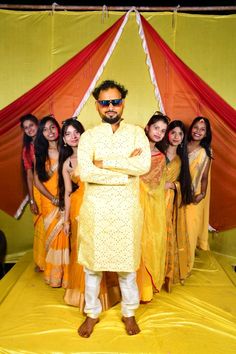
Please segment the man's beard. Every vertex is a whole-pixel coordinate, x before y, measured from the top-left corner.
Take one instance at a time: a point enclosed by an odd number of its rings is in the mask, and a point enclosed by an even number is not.
[[[122,116],[118,115],[114,117],[108,117],[104,115],[102,117],[102,121],[110,124],[114,124],[118,123],[121,119],[121,117]]]

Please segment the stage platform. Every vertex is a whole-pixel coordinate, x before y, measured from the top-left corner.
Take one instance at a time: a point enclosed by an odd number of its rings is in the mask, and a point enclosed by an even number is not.
[[[97,325],[91,337],[87,339],[79,337],[76,330],[84,318],[77,308],[65,305],[63,301],[64,290],[60,288],[51,288],[43,282],[42,274],[34,272],[34,265],[32,259],[32,253],[28,252],[9,272],[0,282],[0,354],[22,353],[26,354],[37,353],[45,354],[88,353],[140,353],[171,354],[236,354],[236,274],[231,266],[236,260],[209,252],[202,252],[198,254],[192,276],[186,282],[184,286],[179,285],[174,287],[172,293],[168,294],[163,290],[155,296],[151,303],[144,305],[140,305],[136,316],[142,332],[135,336],[128,336],[120,319],[120,304],[101,314],[101,320]]]

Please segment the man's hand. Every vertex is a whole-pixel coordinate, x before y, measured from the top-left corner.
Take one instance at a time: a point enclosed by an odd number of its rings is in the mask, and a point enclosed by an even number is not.
[[[93,162],[95,166],[99,168],[103,168],[103,161],[101,160],[94,160]]]
[[[142,151],[142,149],[141,148],[138,148],[134,149],[134,150],[130,155],[129,157],[133,157],[141,155]]]

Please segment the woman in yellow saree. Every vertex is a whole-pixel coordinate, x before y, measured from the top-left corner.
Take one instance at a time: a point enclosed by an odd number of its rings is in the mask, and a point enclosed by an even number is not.
[[[44,278],[46,283],[53,287],[67,286],[68,278],[69,252],[69,243],[68,238],[63,229],[63,216],[58,207],[58,171],[58,158],[59,154],[58,149],[58,141],[60,130],[58,122],[51,116],[47,116],[40,121],[35,143],[35,156],[36,160],[35,167],[35,183],[41,194],[41,206],[45,229],[45,248],[46,256],[45,261]]]
[[[140,192],[141,204],[144,215],[142,238],[141,262],[139,270],[137,272],[137,283],[139,288],[140,298],[140,302],[148,302],[152,300],[154,292],[159,292],[164,282],[165,268],[166,240],[166,224],[165,201],[165,193],[164,189],[165,183],[165,156],[161,151],[163,148],[161,142],[165,134],[169,121],[168,117],[157,111],[150,119],[145,129],[149,141],[152,158],[151,169],[147,174],[140,177]]]
[[[35,271],[43,271],[45,263],[45,238],[43,220],[41,210],[41,200],[40,193],[34,185],[34,181],[33,177],[34,173],[34,143],[36,136],[38,128],[38,119],[34,115],[30,114],[26,114],[20,118],[20,123],[21,127],[24,132],[23,139],[23,149],[22,153],[23,165],[25,170],[30,209],[33,215],[34,229],[34,233],[33,250],[35,266]]]
[[[70,240],[70,260],[68,278],[68,284],[65,292],[64,299],[66,304],[78,307],[82,313],[83,312],[84,306],[84,298],[85,276],[83,266],[78,263],[78,247],[79,239],[78,230],[79,214],[84,192],[84,183],[80,181],[79,177],[75,176],[74,173],[77,163],[77,150],[79,139],[84,130],[82,124],[75,118],[69,118],[63,122],[62,128],[62,132],[60,140],[59,169],[59,205],[62,211],[64,209],[64,231]],[[120,300],[120,294],[117,276],[114,272],[109,274],[104,273],[101,285],[100,298],[102,305],[104,311]]]
[[[192,186],[194,197],[193,203],[187,206],[186,212],[187,220],[187,227],[190,243],[190,269],[194,268],[193,267],[195,255],[195,250],[197,246],[204,250],[209,250],[208,241],[209,211],[210,193],[210,170],[212,157],[211,144],[212,136],[210,123],[208,119],[203,117],[196,117],[189,128],[188,137],[188,153],[190,170],[192,181]]]
[[[191,180],[188,160],[186,136],[186,130],[182,121],[178,120],[174,120],[168,126],[166,134],[167,147],[166,152],[166,164],[167,162],[166,173],[165,197],[166,205],[167,237],[166,264],[165,275],[165,282],[166,290],[170,293],[172,284],[180,282],[183,284],[184,280],[188,275],[190,270],[190,260],[189,241],[186,228],[186,224],[185,205],[190,204],[192,201]]]

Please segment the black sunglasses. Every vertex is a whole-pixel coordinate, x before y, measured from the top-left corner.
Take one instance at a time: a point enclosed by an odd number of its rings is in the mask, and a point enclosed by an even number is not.
[[[121,105],[121,104],[123,100],[121,97],[120,99],[104,100],[98,100],[97,102],[103,107],[108,107],[111,103],[113,106],[117,106]]]

